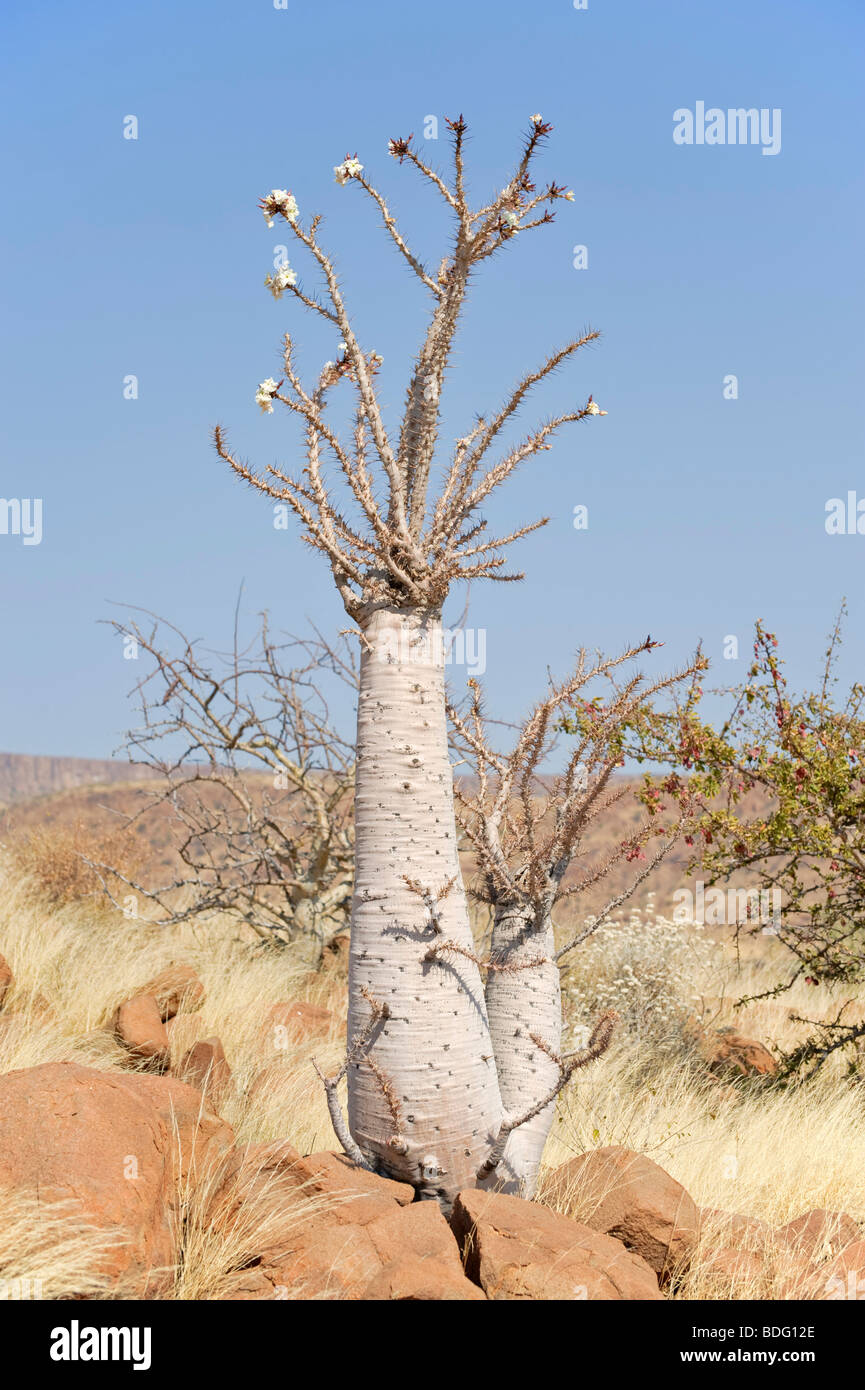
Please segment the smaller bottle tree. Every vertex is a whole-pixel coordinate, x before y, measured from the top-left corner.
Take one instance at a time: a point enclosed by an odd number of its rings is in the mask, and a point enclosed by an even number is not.
[[[647,682],[635,663],[659,644],[650,638],[615,657],[591,659],[581,650],[573,673],[561,683],[554,683],[524,721],[510,750],[499,751],[484,713],[480,685],[471,680],[471,703],[465,714],[450,706],[455,743],[472,775],[457,787],[457,817],[478,868],[471,895],[491,911],[491,937],[488,957],[479,962],[486,975],[485,998],[503,1103],[515,1120],[492,1155],[485,1182],[525,1196],[533,1194],[558,1095],[587,1054],[562,1054],[563,1017],[560,973],[572,954],[639,888],[677,840],[690,809],[687,790],[677,797],[670,818],[665,803],[654,797],[635,829],[598,859],[585,856],[584,843],[593,822],[634,792],[632,780],[619,777],[627,732],[661,694],[682,688],[708,665],[702,655],[682,671]],[[624,866],[633,866],[626,886],[612,894],[599,912],[587,918],[580,912],[581,897]],[[610,1035],[615,1015],[607,1012],[599,1021],[586,1052],[591,1056]],[[440,940],[431,949],[444,955],[456,949],[454,943]],[[544,776],[546,767],[558,764],[561,770]]]

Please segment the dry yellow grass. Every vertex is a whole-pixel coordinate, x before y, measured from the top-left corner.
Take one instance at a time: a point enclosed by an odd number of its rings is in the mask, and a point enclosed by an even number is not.
[[[89,1298],[118,1297],[118,1291],[100,1270],[104,1255],[121,1238],[82,1225],[72,1203],[47,1204],[14,1192],[0,1191],[0,1300],[58,1299],[72,1296]]]
[[[9,961],[17,980],[0,1018],[0,1072],[66,1058],[106,1070],[130,1065],[106,1027],[117,1004],[170,962],[188,961],[204,981],[207,998],[199,1011],[181,1016],[172,1026],[172,1055],[177,1061],[196,1038],[219,1035],[233,1071],[233,1083],[220,1108],[241,1141],[288,1140],[303,1153],[335,1145],[321,1086],[310,1063],[313,1053],[328,1070],[342,1059],[346,982],[333,974],[310,975],[302,949],[269,949],[217,920],[170,933],[85,903],[50,907],[29,880],[7,876],[0,884],[0,951]],[[865,1108],[861,1086],[846,1079],[839,1058],[805,1086],[785,1089],[721,1084],[683,1058],[679,1064],[663,1046],[654,1052],[650,1026],[641,1034],[623,1030],[610,1053],[579,1076],[563,1097],[545,1159],[549,1168],[598,1145],[621,1144],[647,1154],[683,1183],[698,1205],[743,1213],[777,1226],[811,1208],[843,1209],[865,1223]],[[791,1010],[816,1018],[849,996],[801,985],[781,1000],[757,1005],[734,1017],[725,1001],[766,982],[771,940],[739,959],[723,948],[695,955],[695,977],[679,966],[683,1002],[766,1042],[789,1045],[802,1031],[786,1017]],[[217,1237],[201,1218],[207,1193],[187,1193],[183,1259],[173,1295],[180,1299],[218,1297],[233,1272],[242,1267],[274,1218],[273,1203],[253,1204],[233,1229]],[[269,1007],[292,998],[323,1005],[333,1011],[333,1023],[315,1042],[278,1044],[263,1026]],[[692,1297],[717,1296],[701,1276],[699,1260],[680,1292]],[[621,968],[620,942],[608,966],[613,985]],[[767,1290],[743,1283],[735,1297],[759,1296]],[[604,971],[603,955],[590,961],[593,978]],[[82,1273],[91,1267],[79,1250]]]

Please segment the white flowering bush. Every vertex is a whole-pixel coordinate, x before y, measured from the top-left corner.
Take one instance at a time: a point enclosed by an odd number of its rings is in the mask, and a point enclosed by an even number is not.
[[[268,414],[273,413],[272,399],[279,389],[280,384],[272,378],[267,378],[259,384],[255,396],[255,400],[263,412]]]
[[[274,189],[260,201],[260,206],[268,228],[272,228],[274,224],[274,217],[279,215],[292,224],[296,222],[299,212],[297,203],[292,193],[288,190],[282,190]]]
[[[682,1047],[684,1025],[711,978],[724,970],[723,948],[694,923],[674,921],[655,913],[650,901],[645,913],[634,908],[628,921],[611,922],[601,927],[580,947],[562,980],[564,1017],[569,1037],[577,1046],[585,1029],[600,1012],[612,1008],[621,1015],[620,1033],[649,1042],[653,1046]]]
[[[265,285],[270,291],[275,299],[279,299],[287,288],[296,284],[297,280],[297,274],[286,262],[278,268],[274,275],[268,275],[265,280]]]
[[[359,177],[363,170],[364,166],[360,163],[356,156],[346,156],[345,160],[340,164],[334,167],[334,171],[335,179],[338,184],[343,185],[352,178]]]

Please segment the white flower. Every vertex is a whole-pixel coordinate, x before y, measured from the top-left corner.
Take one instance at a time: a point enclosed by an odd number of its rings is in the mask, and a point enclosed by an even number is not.
[[[264,413],[273,413],[272,397],[277,392],[279,384],[272,378],[268,378],[259,384],[255,396],[255,400]]]
[[[279,299],[287,288],[294,285],[297,280],[297,273],[286,263],[278,268],[275,275],[268,275],[265,280],[265,285],[271,292],[275,299]]]
[[[295,199],[289,190],[274,189],[261,201],[260,205],[268,227],[274,227],[273,219],[277,214],[282,216],[288,221],[294,224],[298,215],[298,207]]]
[[[359,176],[362,172],[364,167],[358,160],[356,156],[347,156],[341,165],[334,166],[334,171],[336,182],[343,186],[350,178]]]
[[[542,117],[540,113],[534,113],[531,118],[532,122],[535,126],[542,124]]]
[[[572,190],[569,190],[563,195],[566,200],[573,202],[574,200],[574,194]]]
[[[338,352],[347,352],[347,345],[345,341],[340,341],[338,345]]]
[[[591,395],[585,409],[585,413],[594,416],[604,416],[608,413],[606,410],[602,410],[594,401]]]
[[[323,365],[322,372],[325,373],[333,370],[335,365],[333,361],[328,361]]]
[[[501,215],[501,219],[505,227],[511,229],[518,229],[519,220],[519,215],[511,209],[504,209]]]

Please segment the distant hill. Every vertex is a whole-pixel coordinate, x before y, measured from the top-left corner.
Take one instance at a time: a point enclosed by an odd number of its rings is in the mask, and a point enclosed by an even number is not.
[[[54,833],[70,829],[97,858],[100,845],[108,842],[129,817],[135,818],[129,830],[140,870],[133,876],[154,887],[170,882],[182,868],[176,852],[183,829],[170,803],[152,806],[154,773],[147,768],[118,761],[0,754],[0,844],[35,831]],[[572,864],[565,882],[577,881],[636,829],[642,818],[642,810],[633,795],[626,795],[592,822],[587,830],[578,859]],[[633,904],[644,906],[649,893],[654,893],[657,910],[669,915],[673,908],[673,891],[690,883],[687,866],[691,851],[681,841],[660,865],[653,870],[634,895]],[[560,908],[560,921],[576,912],[580,917],[600,911],[609,900],[632,883],[637,866],[621,862],[609,875]],[[764,800],[753,791],[745,802],[752,815]],[[270,779],[251,772],[247,784],[271,786]],[[471,854],[462,854],[464,872],[472,876]],[[751,880],[738,874],[731,880],[734,885],[751,886]],[[624,778],[636,791],[640,779]],[[207,798],[207,791],[199,788],[198,794]]]
[[[36,797],[87,785],[138,782],[149,779],[148,769],[115,759],[91,759],[5,753],[0,753],[0,805],[9,805]]]
[[[21,761],[45,765],[39,792],[28,797],[23,791],[0,812],[0,844],[35,831],[63,835],[64,830],[72,831],[84,849],[96,857],[129,817],[135,817],[129,831],[136,869],[132,877],[155,888],[172,881],[183,869],[177,856],[178,836],[183,832],[170,803],[152,806],[152,783],[145,781],[146,770],[118,763],[70,759],[32,758]],[[590,825],[579,860],[573,864],[568,876],[571,881],[583,877],[589,867],[636,828],[642,813],[633,797],[625,797]],[[645,905],[647,893],[654,890],[659,911],[672,911],[672,891],[683,883],[688,853],[683,844],[652,872],[635,896],[635,904]],[[578,910],[582,915],[599,911],[606,902],[634,879],[634,865],[622,863],[606,878],[581,894]],[[50,792],[46,778],[51,764],[58,764],[54,776],[70,779]],[[466,852],[462,857],[464,872],[472,876],[472,856]],[[570,905],[563,906],[560,917],[571,918]],[[250,777],[250,784],[263,779]],[[198,795],[208,796],[201,787]]]

